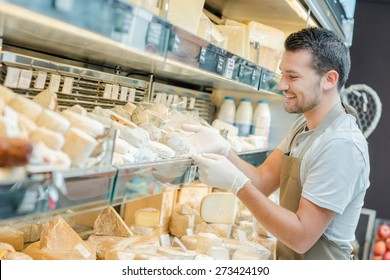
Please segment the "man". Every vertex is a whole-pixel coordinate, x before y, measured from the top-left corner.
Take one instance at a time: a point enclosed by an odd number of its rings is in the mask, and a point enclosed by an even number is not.
[[[357,118],[349,114],[351,108],[341,103],[339,92],[347,80],[350,68],[350,57],[348,48],[333,32],[320,28],[306,28],[289,36],[285,42],[285,50],[280,67],[282,75],[278,88],[284,93],[285,110],[290,113],[304,114],[294,124],[277,149],[272,152],[262,165],[256,168],[240,159],[230,148],[229,144],[215,130],[199,126],[183,125],[184,129],[195,132],[189,139],[201,154],[192,156],[199,167],[200,179],[210,185],[231,190],[247,207],[261,224],[278,239],[276,254],[277,259],[350,259],[352,250],[351,242],[355,239],[355,231],[363,204],[366,191],[369,186],[369,159],[367,143],[357,124]],[[280,206],[270,201],[267,197],[280,187]]]

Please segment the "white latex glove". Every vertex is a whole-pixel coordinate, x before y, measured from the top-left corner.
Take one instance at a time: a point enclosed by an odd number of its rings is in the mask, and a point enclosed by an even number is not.
[[[199,125],[188,124],[184,124],[181,126],[184,131],[194,132],[195,133],[187,137],[190,142],[194,147],[198,153],[213,153],[225,156],[229,155],[228,154],[230,149],[230,145],[228,141],[223,138],[216,129]]]
[[[200,180],[204,183],[208,185],[230,190],[233,194],[237,195],[238,191],[249,181],[249,178],[243,173],[231,162],[225,157],[220,155],[214,154],[205,154],[201,155],[193,155],[192,157],[194,161],[195,161],[199,168]]]

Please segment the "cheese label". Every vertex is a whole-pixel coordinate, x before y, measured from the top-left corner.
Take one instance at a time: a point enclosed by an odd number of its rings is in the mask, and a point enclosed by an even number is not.
[[[87,249],[87,248],[80,243],[76,245],[75,248],[77,251],[81,253],[84,258],[88,258],[91,254]]]
[[[170,239],[169,234],[164,234],[160,236],[160,243],[162,247],[165,247],[170,246]]]
[[[51,74],[50,77],[49,88],[48,86],[49,91],[54,92],[58,92],[59,90],[61,80],[61,76],[57,74]]]
[[[127,99],[128,89],[129,91],[128,87],[123,87],[122,85],[121,89],[120,98],[121,101],[126,101]]]
[[[63,85],[62,89],[62,93],[69,94],[73,93],[72,92],[74,79],[73,77],[66,77],[65,76]]]
[[[246,232],[243,231],[239,229],[237,229],[237,232],[238,238],[240,242],[245,243],[247,240],[247,236]]]
[[[135,101],[136,90],[134,88],[130,88],[132,89],[129,89],[128,101],[134,103]]]
[[[4,86],[11,88],[17,88],[20,75],[21,69],[16,68],[12,67],[8,67],[7,70],[7,74],[4,82]]]
[[[21,70],[19,79],[17,87],[21,89],[28,89],[30,86],[33,74],[33,71],[29,70],[22,69],[24,70]]]
[[[113,85],[111,95],[111,99],[116,99],[114,100],[118,99],[119,91],[119,85],[115,85],[117,84]]]
[[[46,82],[47,77],[47,73],[42,71],[39,71],[37,74],[37,76],[34,82],[34,88],[39,89],[44,89]]]
[[[176,237],[173,239],[172,245],[175,243],[179,245],[182,250],[187,251],[187,249],[185,245]]]
[[[113,85],[109,84],[107,84],[106,83],[105,88],[103,95],[103,98],[105,98],[109,99],[111,96]]]

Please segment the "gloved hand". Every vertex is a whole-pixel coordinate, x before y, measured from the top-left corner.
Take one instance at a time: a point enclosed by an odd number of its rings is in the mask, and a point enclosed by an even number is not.
[[[183,130],[191,132],[195,132],[195,134],[188,136],[188,139],[194,147],[198,153],[213,153],[225,156],[229,155],[228,154],[230,149],[230,145],[228,141],[223,138],[216,129],[207,127],[200,125],[184,124],[181,126]]]
[[[237,195],[237,193],[250,179],[243,173],[231,162],[225,157],[220,155],[214,154],[204,154],[202,155],[193,155],[192,157],[194,161],[195,161],[199,168],[200,180],[204,183],[208,185],[231,190],[231,192]]]

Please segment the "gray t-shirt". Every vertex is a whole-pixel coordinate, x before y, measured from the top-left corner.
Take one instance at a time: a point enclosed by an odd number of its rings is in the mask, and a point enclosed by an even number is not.
[[[306,199],[319,206],[334,211],[336,215],[325,231],[325,236],[332,241],[348,252],[352,252],[352,247],[351,242],[355,240],[355,231],[363,204],[366,191],[369,186],[369,175],[370,171],[369,156],[367,142],[357,125],[353,116],[345,114],[337,118],[313,143],[304,155],[301,163],[300,176],[302,187],[302,196]],[[300,149],[313,131],[304,131],[296,137],[295,145],[291,149],[290,156],[296,156]],[[289,131],[278,147],[284,153],[288,152],[288,142],[291,137],[292,131]]]

